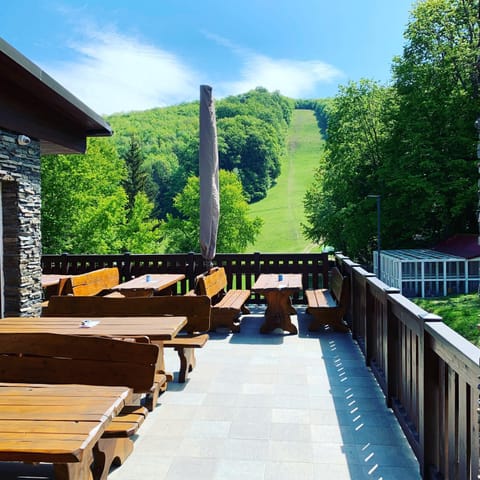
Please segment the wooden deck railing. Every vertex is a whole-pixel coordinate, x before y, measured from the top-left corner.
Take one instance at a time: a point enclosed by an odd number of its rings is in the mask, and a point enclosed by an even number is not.
[[[478,391],[480,350],[443,323],[439,317],[423,310],[343,255],[337,255],[336,260],[343,273],[349,275],[351,282],[351,306],[347,320],[369,366],[377,379],[385,395],[387,405],[392,408],[419,462],[423,478],[434,479],[478,479],[479,471]]]
[[[479,472],[478,391],[480,350],[444,324],[439,317],[423,310],[344,255],[336,254],[335,261],[341,271],[351,278],[351,300],[346,319],[364,355],[366,364],[372,371],[385,395],[387,405],[392,408],[418,460],[423,477],[430,479],[478,479]],[[43,273],[75,274],[102,267],[118,266],[122,281],[147,273],[183,273],[187,277],[178,287],[178,294],[186,293],[192,287],[195,276],[206,269],[199,253],[165,255],[45,255],[42,260]],[[250,288],[260,273],[303,273],[303,289],[328,286],[328,272],[332,262],[326,254],[217,254],[215,264],[226,268],[229,288]],[[259,303],[264,299],[252,294],[252,302]],[[293,302],[304,303],[303,295],[299,294]]]
[[[42,260],[42,273],[77,274],[100,268],[118,266],[122,282],[138,276],[149,273],[183,273],[186,279],[178,284],[178,294],[184,294],[192,288],[195,276],[207,270],[200,254],[191,253],[183,254],[166,254],[150,255],[125,253],[117,255],[76,255],[72,254],[52,255],[43,255]],[[251,288],[260,273],[302,273],[302,281],[304,289],[328,286],[329,259],[327,253],[305,254],[272,254],[254,253],[252,254],[217,254],[215,258],[215,265],[224,266],[227,273],[228,288]],[[256,304],[264,301],[261,296],[252,294],[251,301]],[[294,298],[294,302],[303,303],[303,297],[301,292]]]

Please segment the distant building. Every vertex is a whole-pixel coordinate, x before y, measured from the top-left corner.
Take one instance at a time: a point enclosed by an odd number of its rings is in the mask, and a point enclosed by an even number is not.
[[[473,293],[478,291],[480,283],[480,247],[478,243],[478,234],[458,234],[440,243],[431,249],[420,249],[386,250],[381,251],[381,280],[390,286],[398,288],[405,297],[436,297],[454,294]],[[374,270],[377,271],[377,263],[378,254],[374,251]]]
[[[12,315],[28,316],[39,315],[42,297],[41,280],[41,205],[40,158],[41,154],[72,153],[85,153],[87,137],[112,135],[112,130],[107,123],[37,66],[0,38],[0,317]]]

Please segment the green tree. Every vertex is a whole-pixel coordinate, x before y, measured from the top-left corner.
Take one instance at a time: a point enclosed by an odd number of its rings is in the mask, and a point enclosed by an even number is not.
[[[124,163],[118,156],[113,143],[110,139],[89,139],[86,155],[63,155],[42,157],[42,238],[43,249],[47,253],[60,253],[64,251],[72,253],[107,253],[118,252],[121,246],[119,231],[125,219],[126,195],[121,185],[126,173]]]
[[[241,183],[235,174],[224,170],[220,170],[220,214],[217,244],[217,252],[228,253],[236,253],[243,252],[249,244],[253,244],[261,228],[261,222],[260,218],[250,219],[248,213],[248,204],[244,198]],[[192,176],[188,180],[184,190],[175,197],[174,204],[178,215],[168,214],[166,220],[161,227],[167,252],[180,252],[199,251],[199,227],[200,223],[199,210],[200,191],[198,177]]]
[[[150,206],[141,194],[137,195],[130,220],[126,221],[128,199],[122,184],[126,176],[125,164],[119,157],[111,139],[96,139],[88,140],[88,149],[86,155],[59,155],[42,157],[42,245],[44,253],[95,253],[99,254],[118,253],[125,249],[140,251],[145,249],[154,250],[152,243],[152,233],[156,227],[155,223],[150,221]]]
[[[325,106],[328,122],[326,155],[305,198],[305,205],[308,221],[304,231],[315,241],[325,241],[360,261],[369,260],[375,229],[375,209],[373,200],[364,198],[369,194],[380,194],[382,198],[382,248],[402,248],[432,246],[435,242],[454,233],[476,231],[476,134],[474,123],[479,111],[479,85],[480,6],[478,0],[426,0],[417,3],[405,33],[404,55],[395,59],[393,67],[394,77],[391,88],[382,88],[365,81],[342,88],[332,104]]]
[[[123,182],[123,185],[127,195],[129,210],[133,210],[136,197],[138,193],[147,191],[148,175],[144,167],[144,157],[141,146],[135,135],[131,135],[130,137],[128,150],[121,156],[125,162],[127,171],[127,176]]]
[[[384,159],[384,145],[390,134],[390,126],[387,120],[395,106],[395,92],[370,80],[362,80],[340,88],[340,92],[328,107],[328,132],[324,157],[306,194],[304,203],[307,221],[303,228],[306,236],[318,244],[326,243],[355,257],[364,259],[369,258],[375,223],[374,208],[366,195],[381,193],[381,182],[378,176],[378,170]]]
[[[159,230],[158,232],[159,221],[150,218],[153,209],[153,205],[148,199],[145,193],[141,192],[135,196],[134,205],[131,211],[127,222],[122,230],[123,243],[122,250],[134,253],[158,253],[160,249]]]
[[[476,230],[476,135],[474,123],[479,111],[478,81],[480,29],[478,0],[426,0],[417,4],[405,33],[406,42],[403,55],[393,63],[394,85],[398,94],[399,107],[394,120],[395,126],[381,174],[386,195],[383,207],[385,226],[392,239],[391,246],[427,246],[453,234]]]
[[[234,117],[218,120],[218,144],[220,167],[226,170],[237,172],[241,180],[243,188],[250,201],[256,201],[266,196],[268,190],[274,183],[280,172],[280,161],[284,151],[273,126],[252,116],[240,115]]]

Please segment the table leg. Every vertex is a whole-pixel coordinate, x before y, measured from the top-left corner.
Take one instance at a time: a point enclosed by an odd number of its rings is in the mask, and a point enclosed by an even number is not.
[[[56,480],[93,480],[93,475],[90,467],[93,461],[93,453],[91,449],[85,450],[81,461],[62,464],[54,464],[54,474]]]
[[[298,332],[297,328],[291,321],[290,315],[296,313],[296,312],[292,305],[290,295],[294,292],[291,292],[287,289],[262,292],[266,299],[267,307],[265,313],[265,321],[260,330],[261,333],[268,333],[278,328],[279,328],[292,334],[297,334]]]

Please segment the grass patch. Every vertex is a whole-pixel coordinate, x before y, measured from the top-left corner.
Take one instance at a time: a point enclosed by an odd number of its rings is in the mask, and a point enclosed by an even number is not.
[[[421,298],[411,299],[419,306],[429,312],[439,315],[448,326],[478,347],[480,347],[480,333],[477,326],[480,322],[480,301],[479,294],[456,295],[438,298]]]
[[[269,190],[266,198],[250,206],[250,215],[262,218],[264,222],[262,230],[255,244],[249,248],[247,253],[257,252],[282,253],[297,253],[320,252],[322,247],[313,244],[303,236],[301,225],[305,220],[303,200],[306,191],[312,182],[314,172],[319,165],[324,146],[324,141],[318,128],[313,111],[309,110],[295,110],[288,134],[288,154],[283,160],[281,173],[275,186]]]

